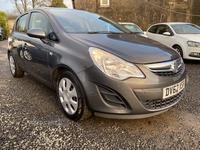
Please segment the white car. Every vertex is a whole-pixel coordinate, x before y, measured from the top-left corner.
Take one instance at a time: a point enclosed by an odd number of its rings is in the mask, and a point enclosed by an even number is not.
[[[148,37],[147,36],[142,30],[140,27],[133,23],[125,22],[117,22],[120,24],[131,31],[131,32],[136,33],[144,37]]]
[[[200,27],[194,24],[189,23],[173,22],[170,22],[166,23],[161,23],[150,26],[146,33],[148,37],[149,38],[160,42],[161,43],[173,48],[185,59],[189,59],[200,60]]]

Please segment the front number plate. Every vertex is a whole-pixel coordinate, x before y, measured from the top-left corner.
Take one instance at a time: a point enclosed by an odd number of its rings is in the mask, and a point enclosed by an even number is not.
[[[164,88],[163,89],[163,99],[166,99],[167,98],[175,95],[182,91],[185,87],[185,79],[180,82],[171,86]]]

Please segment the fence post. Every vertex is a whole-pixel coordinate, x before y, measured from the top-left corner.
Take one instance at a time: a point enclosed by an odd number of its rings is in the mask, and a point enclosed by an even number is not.
[[[7,22],[8,32],[10,35],[10,30],[9,21],[8,19]]]

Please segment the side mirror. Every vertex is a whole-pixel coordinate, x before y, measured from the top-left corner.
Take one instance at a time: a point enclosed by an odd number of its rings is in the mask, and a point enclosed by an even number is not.
[[[27,35],[31,37],[43,39],[47,38],[46,37],[46,35],[43,29],[39,28],[33,28],[35,29],[31,29],[27,31]]]
[[[171,33],[169,32],[164,32],[163,35],[170,36],[171,36]]]

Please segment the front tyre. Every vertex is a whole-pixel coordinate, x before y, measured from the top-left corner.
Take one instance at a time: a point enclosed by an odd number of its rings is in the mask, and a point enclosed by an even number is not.
[[[18,78],[25,76],[24,75],[24,71],[22,71],[16,63],[11,53],[9,56],[9,64],[11,73],[13,77]]]
[[[66,115],[69,119],[76,120],[82,120],[87,118],[91,116],[92,113],[88,109],[86,104],[84,91],[79,81],[75,75],[69,71],[62,72],[58,79],[56,88],[58,99]]]
[[[183,52],[181,47],[179,46],[174,46],[173,48],[180,54],[183,59]]]

